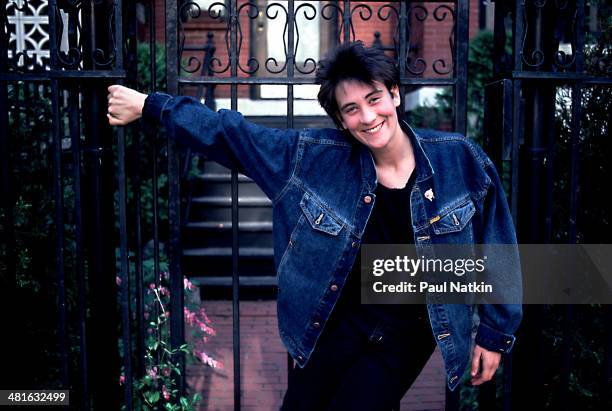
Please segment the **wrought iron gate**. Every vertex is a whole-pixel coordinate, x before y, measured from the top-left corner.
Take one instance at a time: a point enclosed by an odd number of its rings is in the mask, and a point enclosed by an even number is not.
[[[397,58],[401,76],[402,109],[406,111],[406,94],[421,86],[448,87],[452,92],[452,130],[467,133],[469,1],[441,2],[353,2],[348,0],[323,2],[206,1],[182,2],[178,0],[126,2],[119,0],[10,0],[0,10],[3,28],[0,32],[0,133],[3,273],[7,273],[12,284],[27,280],[20,265],[45,273],[28,290],[15,286],[16,307],[38,295],[35,286],[55,286],[57,299],[39,303],[47,321],[58,324],[47,350],[59,353],[47,360],[58,368],[51,379],[74,392],[73,402],[78,408],[133,409],[133,379],[145,375],[143,363],[147,322],[144,317],[145,270],[153,271],[155,285],[161,284],[163,254],[167,255],[171,300],[171,349],[179,349],[184,342],[183,295],[183,240],[192,202],[187,174],[192,154],[179,152],[173,142],[143,134],[138,125],[112,131],[106,124],[106,87],[118,83],[154,91],[164,83],[167,93],[196,95],[212,106],[214,97],[225,92],[230,109],[238,109],[241,96],[259,96],[264,85],[284,87],[284,127],[297,127],[304,121],[296,112],[298,86],[314,84],[315,58],[299,55],[306,42],[301,24],[307,21],[319,20],[328,46],[356,39],[382,47]],[[554,111],[554,84],[571,85],[571,159],[568,242],[576,242],[577,236],[581,92],[586,87],[610,87],[610,71],[586,72],[582,52],[584,45],[584,2],[517,2],[512,6],[497,1],[495,10],[496,74],[500,80],[487,87],[486,148],[508,179],[512,212],[522,238],[532,242],[553,240],[552,207],[554,140],[543,137],[553,129],[541,116]],[[231,195],[230,254],[233,318],[234,408],[240,409],[239,291],[244,275],[241,248],[239,185],[244,179],[233,169],[227,181]],[[447,57],[425,59],[413,26],[426,21],[450,22]],[[259,27],[273,21],[282,29],[282,52],[262,56],[252,41]],[[548,38],[546,32],[567,17],[574,20],[571,55],[558,53],[560,37]],[[522,395],[538,385],[525,386],[513,373],[511,359],[504,365],[503,409],[510,409],[512,381]],[[390,39],[360,38],[359,27],[377,22],[392,26]],[[138,71],[138,38],[147,39],[149,67],[145,85]],[[199,19],[205,17],[218,34],[205,40],[189,40]],[[25,216],[50,235],[26,236],[19,230]],[[30,197],[37,198],[37,215],[49,215],[48,221],[33,222],[34,215],[22,204]],[[481,407],[495,403],[495,385],[482,389]],[[512,55],[503,54],[507,23],[512,25]],[[458,392],[447,395],[447,409],[458,408]],[[37,250],[38,266],[28,261],[22,250]],[[534,338],[537,321],[525,328],[524,342]],[[563,379],[569,380],[571,360],[566,348]],[[609,389],[611,369],[608,353],[603,389]],[[185,372],[176,373],[179,393],[185,392]],[[142,185],[150,181],[151,198],[140,199]],[[180,370],[184,368],[184,359],[180,351],[172,355]],[[19,353],[32,350],[25,333]],[[152,268],[144,267],[144,253],[150,249]],[[514,357],[522,375],[534,373]],[[167,175],[167,188],[159,187],[160,174]],[[23,191],[35,181],[45,181],[27,193]],[[121,371],[126,379],[121,387],[116,383]],[[164,48],[156,49],[154,42],[163,38]],[[520,174],[529,167],[531,179]],[[528,359],[528,350],[517,350]]]

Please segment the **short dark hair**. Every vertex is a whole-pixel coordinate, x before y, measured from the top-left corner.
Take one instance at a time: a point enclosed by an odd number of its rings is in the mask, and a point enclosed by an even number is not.
[[[337,117],[339,110],[335,96],[336,87],[343,81],[354,80],[371,85],[375,81],[384,83],[388,90],[399,85],[399,71],[394,59],[384,54],[384,50],[374,47],[365,47],[362,41],[346,42],[332,50],[320,61],[316,74],[316,82],[320,87],[317,97],[320,104],[335,123],[338,128],[342,128],[341,124]]]

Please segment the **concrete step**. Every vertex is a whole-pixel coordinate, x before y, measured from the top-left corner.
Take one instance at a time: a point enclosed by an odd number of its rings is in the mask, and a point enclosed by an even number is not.
[[[206,182],[226,182],[231,183],[231,173],[212,173],[208,172],[210,173],[205,173],[195,176],[195,179]],[[244,183],[253,182],[253,180],[245,175],[238,173],[238,183]]]
[[[186,225],[186,228],[191,230],[212,231],[232,231],[232,221],[200,221],[198,222],[191,222]],[[246,221],[238,223],[238,228],[240,232],[272,232],[272,221]]]
[[[200,257],[227,258],[232,256],[232,247],[205,247],[203,248],[190,248],[182,250],[185,257]],[[240,247],[238,255],[243,258],[273,258],[273,248],[269,247]]]
[[[266,276],[262,275],[252,276],[241,275],[239,278],[239,283],[240,287],[272,287],[277,286],[277,276],[268,275]],[[199,276],[197,277],[191,277],[190,280],[194,285],[200,286],[223,287],[232,287],[232,277],[224,276]]]
[[[198,205],[210,207],[231,207],[233,198],[224,196],[199,196],[197,197],[193,197],[192,202],[193,205]],[[272,202],[266,196],[240,196],[238,199],[238,207],[259,207],[272,206]]]

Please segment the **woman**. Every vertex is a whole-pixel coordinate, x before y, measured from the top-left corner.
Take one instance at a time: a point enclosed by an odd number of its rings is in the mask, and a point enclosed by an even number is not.
[[[359,302],[360,244],[414,244],[420,253],[437,244],[516,244],[515,234],[501,184],[493,164],[480,148],[458,134],[412,130],[397,114],[400,103],[398,70],[393,60],[378,49],[365,47],[360,41],[341,45],[318,64],[319,101],[339,129],[280,130],[262,127],[245,121],[240,113],[223,109],[216,114],[192,98],[155,93],[148,96],[121,86],[110,86],[108,116],[110,125],[124,125],[141,118],[150,126],[160,125],[181,144],[207,153],[210,158],[249,175],[272,201],[275,265],[278,276],[278,315],[280,336],[298,366],[291,372],[283,410],[388,410],[399,401],[418,375],[437,344],[444,359],[449,389],[455,390],[471,358],[471,381],[475,386],[491,379],[503,354],[511,351],[522,313],[519,304],[446,304],[430,299],[426,305],[366,305]],[[502,266],[493,262],[486,267],[492,274],[503,271],[506,279],[520,287],[518,256],[513,251]]]

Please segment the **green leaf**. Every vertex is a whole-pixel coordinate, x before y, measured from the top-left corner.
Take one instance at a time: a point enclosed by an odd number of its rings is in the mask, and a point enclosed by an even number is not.
[[[148,401],[153,404],[160,400],[160,395],[158,391],[154,391],[156,392],[149,392],[144,395],[146,396]]]
[[[199,393],[195,393],[197,394],[194,394],[192,400],[192,404],[195,404],[201,400],[201,395]]]

